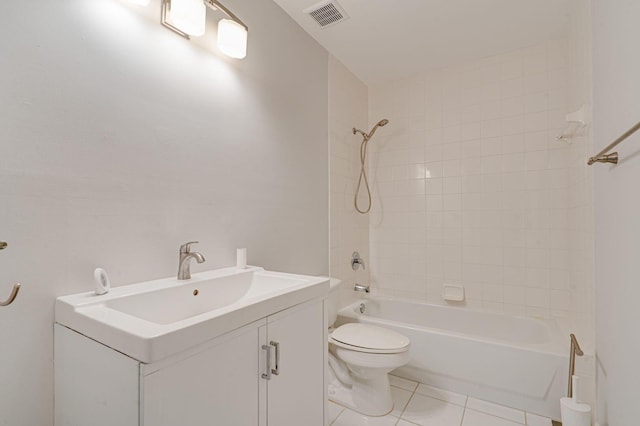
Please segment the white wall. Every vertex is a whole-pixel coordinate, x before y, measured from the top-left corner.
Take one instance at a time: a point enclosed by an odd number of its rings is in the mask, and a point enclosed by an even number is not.
[[[367,133],[368,88],[341,63],[331,55],[329,61],[329,116],[330,138],[330,217],[331,241],[330,266],[331,276],[339,278],[343,281],[342,292],[342,303],[346,304],[355,299],[353,288],[356,283],[369,284],[369,216],[360,214],[354,209],[354,196],[360,171],[360,146],[363,139],[358,135],[354,135],[352,131],[354,127],[364,129]],[[350,260],[354,251],[358,251],[365,262],[366,270],[359,268],[356,272],[351,268]],[[360,191],[359,206],[363,209],[367,204],[364,187]]]
[[[596,315],[598,400],[597,415],[601,426],[638,424],[638,397],[640,340],[638,336],[640,288],[640,263],[638,259],[640,251],[640,199],[637,194],[640,180],[640,134],[635,134],[616,149],[621,157],[616,167],[600,164],[592,166],[595,172],[596,254]],[[638,53],[640,2],[627,0],[591,1],[593,37],[594,135],[595,152],[601,149],[640,120],[640,60]]]
[[[555,139],[564,127],[564,116],[569,111],[568,92],[569,61],[566,35],[546,43],[454,67],[422,74],[413,79],[373,87],[370,94],[370,118],[387,116],[392,122],[378,134],[371,144],[376,154],[372,167],[377,202],[370,220],[374,284],[381,293],[441,303],[442,284],[463,284],[466,291],[466,306],[493,311],[548,317],[569,317],[571,309],[569,282],[569,222],[570,146]]]
[[[582,348],[589,355],[576,358],[576,374],[580,375],[579,390],[580,399],[594,406],[595,402],[595,315],[594,217],[593,208],[593,168],[586,165],[586,160],[593,150],[592,126],[588,125],[585,129],[576,131],[570,141],[568,165],[569,169],[569,254],[567,258],[569,275],[570,309],[572,322],[570,332],[575,334]],[[568,27],[567,57],[569,65],[568,96],[568,111],[574,112],[584,106],[587,122],[591,122],[592,98],[592,76],[591,56],[592,50],[589,5],[587,0],[577,0]],[[574,128],[570,125],[567,131],[572,132]]]
[[[314,274],[328,274],[327,53],[271,1],[230,0],[227,4],[250,28],[248,57],[242,61],[227,60],[214,50],[183,39],[159,25],[159,0],[154,0],[148,9],[136,11],[118,0],[41,0],[25,2],[0,2],[0,51],[3,57],[0,84],[0,240],[9,241],[8,249],[0,253],[0,300],[6,296],[15,280],[24,284],[16,304],[0,310],[0,424],[14,426],[51,426],[53,406],[52,331],[54,297],[91,289],[93,268],[100,266],[109,271],[113,286],[172,275],[176,273],[178,245],[189,240],[201,240],[196,248],[208,259],[204,265],[193,266],[195,271],[234,264],[236,247],[248,247],[249,263],[277,270]],[[215,30],[215,20],[210,15],[209,30]]]

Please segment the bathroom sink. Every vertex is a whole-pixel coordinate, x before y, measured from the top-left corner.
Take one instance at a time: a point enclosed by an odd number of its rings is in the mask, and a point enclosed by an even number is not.
[[[61,297],[56,300],[55,312],[56,322],[89,337],[144,363],[150,363],[190,348],[275,312],[311,299],[326,296],[329,286],[328,278],[273,272],[255,267],[240,269],[234,267],[194,274],[191,279],[180,281],[175,278],[168,278],[113,288],[108,294],[97,296],[94,291]]]

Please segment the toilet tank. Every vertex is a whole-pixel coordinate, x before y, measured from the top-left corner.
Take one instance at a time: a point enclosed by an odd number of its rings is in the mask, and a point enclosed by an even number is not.
[[[340,306],[340,298],[341,280],[336,278],[330,278],[330,288],[328,297],[327,301],[328,323],[329,326],[333,325],[336,321],[338,313]]]

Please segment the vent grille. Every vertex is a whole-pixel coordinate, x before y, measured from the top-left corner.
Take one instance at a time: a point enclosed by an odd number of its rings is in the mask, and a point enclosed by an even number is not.
[[[326,1],[311,7],[305,10],[305,13],[308,13],[320,27],[325,28],[340,22],[348,18],[348,16],[340,5],[334,0],[332,1]]]

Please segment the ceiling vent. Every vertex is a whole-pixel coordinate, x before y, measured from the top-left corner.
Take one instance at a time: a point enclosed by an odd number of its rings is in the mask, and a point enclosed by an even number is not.
[[[320,27],[325,28],[338,23],[347,19],[348,16],[342,7],[334,0],[327,1],[324,1],[304,10],[304,13],[308,13]]]

